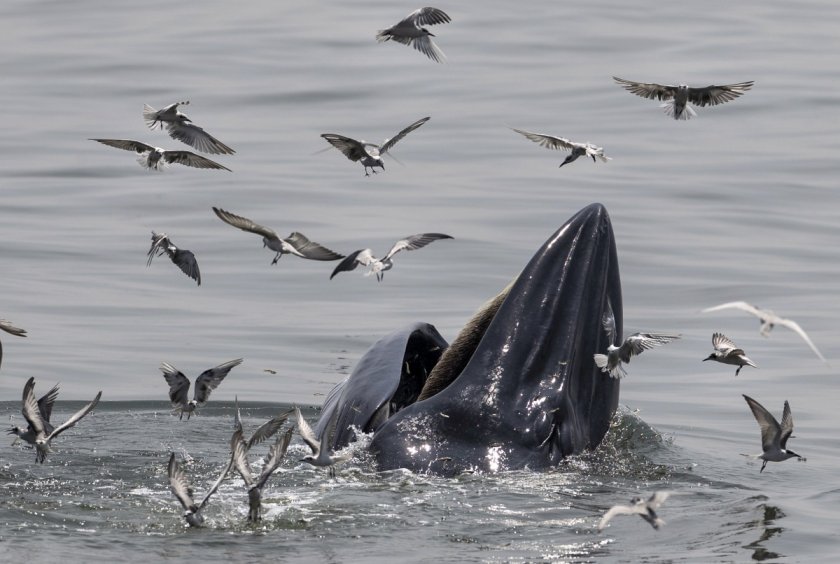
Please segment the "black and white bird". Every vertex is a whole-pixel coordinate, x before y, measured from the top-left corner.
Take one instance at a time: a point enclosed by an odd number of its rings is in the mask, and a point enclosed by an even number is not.
[[[23,329],[16,327],[6,320],[0,319],[0,329],[8,333],[16,336],[25,337],[27,336],[27,331]],[[0,342],[0,364],[2,364],[3,350],[2,346],[2,342]]]
[[[45,434],[48,435],[53,432],[54,428],[50,421],[52,409],[59,392],[59,388],[56,384],[52,389],[42,396],[37,402],[37,406],[44,429]],[[22,440],[34,448],[36,441],[37,433],[31,424],[28,424],[26,428],[14,426],[9,429],[8,434],[12,435],[16,435],[13,445]]]
[[[780,317],[770,310],[762,309],[743,301],[736,301],[726,303],[711,307],[702,310],[702,313],[713,312],[728,309],[738,309],[749,313],[757,317],[761,323],[760,328],[760,332],[762,336],[767,337],[775,325],[780,325],[792,330],[800,336],[817,356],[821,360],[828,365],[827,360],[821,353],[813,342],[799,324],[792,320]]]
[[[330,477],[335,477],[335,465],[352,458],[350,454],[338,455],[330,452],[328,445],[330,438],[329,433],[325,432],[319,440],[303,416],[299,408],[295,407],[296,416],[298,431],[302,439],[313,453],[305,456],[299,460],[317,467],[328,467],[328,472]]]
[[[279,237],[275,231],[256,223],[251,220],[216,207],[212,207],[214,213],[224,222],[241,230],[262,236],[263,245],[276,253],[271,264],[276,264],[283,254],[291,254],[306,259],[322,261],[331,261],[344,258],[344,256],[310,240],[299,232],[294,232],[284,239]]]
[[[667,115],[677,120],[687,120],[697,115],[689,102],[701,107],[721,104],[735,99],[743,94],[753,86],[754,82],[750,81],[727,85],[711,85],[704,87],[690,87],[684,84],[676,85],[663,85],[652,83],[641,83],[613,77],[618,84],[630,92],[647,99],[656,99],[664,102],[661,106]]]
[[[143,117],[148,127],[153,130],[158,127],[163,130],[164,126],[171,138],[182,142],[200,151],[211,154],[235,154],[234,150],[208,133],[202,128],[194,124],[190,118],[179,111],[178,107],[182,105],[188,105],[190,101],[172,103],[159,111],[144,103]]]
[[[231,442],[231,449],[233,453],[234,466],[242,478],[248,490],[249,504],[248,522],[258,522],[261,518],[261,498],[263,489],[268,480],[282,462],[294,431],[294,427],[290,427],[287,432],[279,436],[266,455],[262,469],[258,477],[253,476],[247,456],[250,447],[243,437],[241,429],[234,432]]]
[[[176,247],[166,233],[157,233],[152,230],[152,243],[147,255],[147,267],[151,265],[152,259],[156,256],[161,256],[166,253],[173,263],[180,268],[183,273],[201,285],[201,278],[199,268],[194,254],[190,251]]]
[[[190,386],[190,381],[184,374],[166,362],[161,363],[160,369],[169,387],[169,396],[174,412],[180,414],[179,419],[183,418],[185,412],[188,416],[188,421],[197,407],[203,406],[209,399],[211,392],[217,388],[233,367],[238,366],[244,360],[240,358],[222,364],[216,367],[204,371],[196,378],[194,388],[194,395],[192,400],[188,400],[188,394]]]
[[[137,161],[142,167],[152,170],[162,170],[166,165],[174,163],[201,169],[213,169],[231,171],[226,167],[207,158],[185,150],[168,150],[146,144],[138,141],[119,139],[90,139],[109,146],[138,153]]]
[[[452,20],[446,13],[439,9],[432,7],[425,7],[416,10],[395,25],[387,29],[379,31],[376,36],[377,41],[382,42],[392,40],[413,47],[435,62],[441,63],[445,62],[445,55],[430,38],[435,36],[423,26],[448,23]]]
[[[784,402],[783,414],[781,424],[775,419],[771,413],[755,400],[747,396],[743,395],[759,425],[761,431],[762,453],[758,455],[746,455],[763,460],[760,471],[762,473],[768,461],[780,462],[795,457],[802,461],[806,460],[792,451],[786,449],[786,444],[793,431],[793,421],[790,407],[788,401]]]
[[[620,346],[615,346],[616,332],[615,319],[611,308],[607,308],[602,319],[602,324],[610,343],[607,349],[607,354],[594,354],[595,364],[604,372],[615,378],[620,378],[627,375],[623,365],[629,363],[632,357],[640,354],[645,350],[666,344],[681,337],[680,335],[674,335],[658,333],[635,333],[627,337]]]
[[[184,510],[183,516],[188,525],[192,527],[199,527],[204,523],[205,519],[202,511],[211,497],[218,489],[230,471],[231,463],[226,464],[222,472],[198,504],[193,499],[194,493],[188,482],[185,472],[176,459],[176,454],[172,452],[169,459],[167,470],[171,490],[182,506]]]
[[[422,233],[409,236],[396,242],[382,259],[378,259],[373,256],[371,249],[361,249],[350,254],[338,264],[331,275],[330,279],[340,272],[353,270],[359,265],[370,267],[365,276],[375,274],[378,282],[384,278],[384,272],[393,268],[393,256],[401,250],[414,250],[422,248],[434,241],[442,239],[452,239],[453,237],[445,234],[437,233]]]
[[[637,497],[631,498],[631,506],[617,505],[610,508],[600,521],[597,530],[602,531],[613,517],[620,515],[632,515],[637,514],[657,530],[666,523],[657,515],[656,511],[669,496],[671,492],[664,492],[660,491],[654,493],[646,500],[641,497]]]
[[[714,333],[712,337],[712,341],[715,351],[702,361],[712,360],[726,364],[738,366],[735,375],[737,376],[743,366],[748,365],[757,368],[757,365],[750,360],[745,354],[744,350],[739,348],[727,337],[720,333]]]
[[[22,397],[22,414],[34,433],[34,445],[36,449],[36,462],[43,463],[51,449],[51,441],[68,429],[74,426],[91,411],[95,408],[101,398],[102,392],[100,391],[91,402],[75,413],[61,425],[48,430],[52,425],[45,423],[42,417],[38,402],[36,402],[34,392],[35,378],[31,376],[24,386]]]
[[[570,155],[559,165],[561,167],[574,161],[582,156],[591,157],[594,163],[598,157],[602,162],[607,162],[612,159],[604,155],[604,149],[589,143],[582,143],[574,142],[568,139],[544,134],[531,132],[514,128],[511,129],[543,147],[551,149],[560,150],[571,151]]]
[[[431,117],[425,117],[413,123],[401,131],[391,139],[387,139],[380,145],[357,140],[337,134],[325,133],[320,136],[344,154],[350,160],[354,162],[360,161],[364,168],[366,176],[371,176],[366,169],[370,168],[372,173],[376,173],[375,167],[385,168],[382,158],[393,146],[411,132],[423,125]]]

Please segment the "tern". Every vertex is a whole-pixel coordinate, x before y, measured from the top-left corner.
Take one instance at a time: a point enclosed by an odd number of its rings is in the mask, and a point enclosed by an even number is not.
[[[146,144],[138,141],[118,139],[90,139],[112,147],[139,153],[138,162],[142,167],[152,170],[162,170],[165,165],[175,163],[196,168],[207,169],[231,170],[216,162],[191,152],[182,150],[168,150]]]
[[[25,337],[27,336],[27,331],[23,329],[16,327],[6,320],[0,319],[0,329],[6,332],[16,336]],[[2,364],[2,357],[3,355],[2,344],[0,341],[0,364]]]
[[[291,254],[306,259],[324,261],[331,261],[344,258],[344,255],[339,254],[309,239],[299,232],[294,232],[284,239],[280,238],[275,231],[256,223],[251,220],[216,207],[212,207],[214,213],[224,222],[241,230],[262,236],[264,245],[276,253],[271,265],[276,264],[283,254]]]
[[[786,449],[786,443],[793,431],[793,419],[788,401],[784,402],[783,414],[781,424],[775,419],[771,413],[755,400],[747,396],[743,395],[761,429],[762,445],[763,453],[753,457],[764,460],[759,473],[763,472],[768,461],[780,462],[795,457],[804,462],[805,458],[791,451]]]
[[[610,307],[605,312],[602,322],[605,331],[609,339],[610,343],[607,349],[607,354],[594,354],[594,361],[601,371],[607,373],[614,378],[620,378],[626,375],[626,371],[622,365],[630,362],[631,357],[639,355],[645,350],[666,344],[681,337],[680,335],[673,335],[657,333],[635,333],[627,337],[619,347],[612,344],[615,340],[616,329],[614,316]]]
[[[712,337],[712,341],[715,351],[702,361],[712,360],[726,364],[738,366],[735,375],[737,376],[743,366],[748,365],[757,368],[757,365],[750,360],[745,354],[743,349],[737,348],[733,342],[727,337],[720,333],[714,333]]]
[[[376,36],[377,42],[383,42],[391,40],[413,47],[435,62],[441,63],[445,62],[445,55],[430,38],[435,36],[422,26],[448,23],[452,20],[446,13],[439,9],[431,7],[425,7],[416,10],[395,25],[387,29],[379,31]]]
[[[571,151],[571,153],[559,166],[561,167],[574,161],[582,156],[591,157],[594,163],[597,158],[606,163],[612,158],[605,156],[603,148],[594,145],[589,143],[577,143],[564,138],[512,128],[510,129],[524,136],[528,139],[542,146],[550,149]]]
[[[186,473],[176,460],[176,455],[172,451],[168,464],[168,474],[171,491],[180,502],[184,510],[183,517],[190,527],[198,527],[202,525],[205,519],[202,512],[210,498],[218,489],[230,470],[231,464],[227,464],[217,479],[204,496],[199,504],[193,500],[193,491],[187,480]]]
[[[616,82],[630,92],[644,98],[665,101],[661,106],[667,115],[677,120],[687,120],[697,115],[695,111],[687,102],[703,107],[721,104],[735,99],[743,94],[753,86],[754,82],[750,81],[727,85],[711,85],[704,87],[690,87],[684,84],[677,86],[635,82],[613,77]]]
[[[202,128],[194,124],[191,119],[179,111],[178,107],[182,105],[188,105],[190,101],[184,101],[171,104],[160,110],[156,110],[148,104],[144,104],[143,117],[148,127],[153,130],[158,127],[162,130],[165,126],[171,138],[178,140],[200,151],[211,154],[235,154],[234,150],[208,133]]]
[[[54,387],[37,401],[38,412],[39,412],[44,429],[44,433],[48,435],[54,431],[54,426],[50,423],[52,409],[59,392],[59,388],[56,384]],[[12,426],[7,433],[11,435],[16,435],[16,438],[12,444],[14,445],[22,440],[32,446],[35,446],[37,432],[30,423],[25,429],[17,426]]]
[[[367,171],[368,167],[375,174],[375,166],[384,169],[384,163],[381,156],[386,154],[392,147],[409,133],[423,125],[431,117],[425,117],[409,125],[392,138],[384,141],[381,146],[372,143],[368,143],[363,140],[359,141],[338,134],[326,133],[320,136],[339,150],[350,160],[354,162],[361,161],[365,171],[365,176],[371,176]]]
[[[165,362],[161,364],[160,368],[169,387],[169,395],[174,411],[180,413],[179,420],[183,418],[185,412],[188,416],[188,421],[197,407],[201,407],[208,401],[212,390],[216,389],[228,374],[232,368],[240,364],[244,360],[239,358],[204,371],[195,380],[193,400],[187,400],[190,386],[190,382],[186,376],[171,365]]]
[[[262,491],[269,478],[280,465],[284,457],[295,427],[290,427],[287,432],[280,436],[270,448],[268,453],[264,460],[263,468],[257,479],[252,475],[250,465],[247,460],[248,444],[243,437],[241,429],[235,431],[231,440],[231,447],[233,454],[234,466],[241,476],[248,490],[249,504],[248,522],[256,522],[260,520]]]
[[[828,365],[827,359],[823,356],[809,337],[799,324],[792,320],[780,317],[770,310],[762,309],[742,301],[737,301],[726,303],[711,307],[702,310],[702,313],[712,312],[731,308],[743,310],[757,317],[761,322],[760,331],[762,336],[767,337],[775,325],[781,325],[790,329],[798,334],[818,357],[818,358]]]
[[[305,462],[317,467],[328,467],[329,477],[335,477],[335,465],[351,458],[350,454],[342,455],[337,455],[331,454],[328,445],[330,433],[325,432],[319,441],[314,432],[304,418],[299,408],[295,407],[298,431],[301,437],[311,450],[313,454],[304,456],[300,461]]]
[[[598,530],[602,531],[611,519],[617,515],[630,515],[637,514],[651,525],[653,528],[658,530],[660,526],[666,523],[660,518],[659,518],[655,510],[669,497],[670,492],[656,492],[646,500],[640,497],[635,497],[631,499],[631,506],[617,505],[608,510],[599,523]]]
[[[147,267],[151,265],[152,260],[156,253],[158,257],[167,254],[173,263],[179,267],[183,273],[201,285],[201,278],[199,268],[194,255],[191,251],[177,248],[165,233],[157,233],[152,230],[152,243],[147,255]]]
[[[353,270],[360,264],[370,268],[364,275],[375,274],[378,282],[384,278],[384,272],[393,268],[393,258],[396,253],[402,250],[414,250],[422,248],[434,241],[442,239],[452,239],[453,237],[445,234],[437,233],[423,233],[409,236],[396,242],[382,259],[378,259],[373,256],[371,249],[363,249],[353,252],[338,264],[331,275],[330,279],[340,272]]]

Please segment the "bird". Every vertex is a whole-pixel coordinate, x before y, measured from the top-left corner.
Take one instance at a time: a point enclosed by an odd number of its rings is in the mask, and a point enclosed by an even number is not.
[[[152,230],[152,243],[147,255],[147,267],[151,265],[152,260],[157,252],[157,256],[162,256],[165,252],[175,265],[179,267],[183,273],[201,285],[201,278],[199,268],[194,255],[191,251],[177,248],[171,241],[166,233],[157,233]]]
[[[571,154],[558,166],[561,167],[576,160],[581,156],[591,157],[594,163],[597,157],[604,162],[608,162],[611,158],[604,155],[604,149],[589,143],[577,143],[564,138],[512,128],[511,129],[543,147],[551,149],[571,151]]]
[[[611,519],[617,515],[630,515],[637,514],[651,525],[653,528],[658,530],[665,523],[657,514],[655,510],[669,497],[670,493],[661,491],[653,493],[646,501],[640,497],[635,497],[631,499],[632,506],[616,505],[608,510],[599,523],[598,530],[602,531]]]
[[[37,402],[38,409],[44,429],[45,434],[49,435],[54,430],[54,426],[50,423],[52,409],[59,392],[59,388],[56,384],[52,389],[42,396]],[[8,434],[12,435],[16,435],[13,445],[22,440],[34,447],[37,433],[30,423],[25,429],[17,426],[13,426],[8,430]]]
[[[721,104],[735,99],[743,94],[753,86],[754,81],[749,81],[727,85],[711,85],[704,87],[690,87],[684,84],[676,85],[663,85],[630,81],[613,76],[614,81],[630,92],[647,99],[656,99],[665,101],[661,106],[667,115],[677,120],[687,120],[697,115],[688,102],[702,107]]]
[[[188,416],[188,421],[197,407],[201,407],[208,401],[212,390],[216,389],[228,374],[232,368],[240,364],[244,360],[240,358],[222,364],[216,367],[204,371],[195,380],[193,400],[187,400],[190,382],[186,376],[171,365],[165,362],[161,364],[160,368],[169,387],[169,396],[174,412],[180,413],[179,420],[183,418],[185,412]]]
[[[27,331],[23,329],[17,327],[13,325],[8,321],[0,318],[0,329],[6,332],[16,336],[25,337],[27,336]],[[2,347],[2,343],[0,341],[0,364],[2,364],[3,351]]]
[[[786,449],[786,444],[793,431],[793,421],[790,407],[788,401],[784,402],[783,414],[781,424],[775,419],[771,413],[755,400],[748,396],[743,395],[761,429],[762,454],[754,455],[754,458],[759,458],[763,460],[760,473],[763,471],[768,461],[780,462],[795,457],[802,461],[806,460],[792,451]]]
[[[798,334],[818,357],[822,361],[827,364],[829,363],[799,324],[792,320],[780,317],[770,310],[762,309],[743,301],[737,301],[726,303],[711,307],[702,310],[702,313],[712,312],[732,308],[743,310],[757,317],[761,322],[760,331],[762,336],[767,337],[775,325],[781,325],[790,329]]]
[[[452,239],[452,236],[440,233],[422,233],[409,236],[396,242],[382,259],[378,259],[373,256],[371,249],[360,249],[350,254],[339,263],[331,274],[330,279],[340,272],[353,270],[359,265],[370,267],[369,271],[365,275],[375,274],[378,282],[384,278],[384,272],[393,268],[393,258],[396,253],[402,250],[414,250],[422,248],[434,241],[442,239]]]
[[[291,254],[306,259],[322,261],[331,261],[344,258],[344,256],[310,240],[299,232],[293,232],[285,239],[280,238],[275,231],[256,223],[251,220],[216,207],[212,207],[215,214],[224,222],[241,230],[256,234],[261,235],[264,245],[276,253],[271,265],[275,265],[284,254]]]
[[[602,320],[602,324],[610,342],[607,349],[607,354],[594,354],[594,361],[601,371],[607,373],[614,378],[620,378],[626,375],[626,371],[621,363],[630,363],[631,357],[639,355],[645,350],[666,344],[681,337],[680,335],[673,335],[658,333],[635,333],[627,337],[619,347],[612,344],[615,340],[616,329],[614,316],[611,308],[607,308]]]
[[[365,171],[365,176],[371,176],[367,171],[368,167],[375,174],[375,166],[384,169],[384,163],[381,156],[386,154],[393,146],[408,134],[421,126],[428,121],[431,117],[424,117],[405,128],[392,138],[384,141],[381,146],[372,143],[368,143],[363,140],[359,141],[335,133],[325,133],[320,136],[344,154],[350,160],[354,162],[361,161]]]
[[[738,366],[735,375],[737,376],[743,366],[748,365],[757,368],[757,365],[746,356],[743,349],[737,348],[733,342],[727,337],[720,333],[714,333],[712,337],[712,341],[715,351],[702,361],[713,360],[722,363]]]
[[[196,168],[207,169],[214,169],[230,171],[230,169],[216,162],[191,152],[183,150],[168,150],[146,144],[138,141],[119,139],[89,139],[112,147],[135,152],[140,155],[137,160],[142,167],[152,170],[162,170],[167,164],[176,163]]]
[[[250,437],[245,442],[246,446],[246,450],[249,450],[254,446],[263,442],[277,433],[281,428],[293,411],[293,409],[290,409],[285,412],[272,418],[258,427]],[[238,401],[238,396],[235,399],[235,416],[234,429],[244,433]]]
[[[328,472],[330,477],[335,477],[335,465],[351,458],[350,454],[340,455],[331,454],[328,446],[329,442],[329,433],[325,432],[319,440],[311,428],[302,415],[300,409],[296,405],[295,410],[298,430],[301,437],[311,450],[312,454],[304,456],[300,461],[310,464],[317,467],[328,467]]]
[[[391,40],[413,47],[435,62],[441,63],[445,62],[445,55],[431,39],[434,35],[422,26],[448,23],[452,20],[446,13],[439,9],[431,7],[425,7],[416,10],[399,22],[388,29],[378,31],[376,38],[379,43]]]
[[[97,406],[103,392],[98,392],[94,399],[74,414],[60,426],[54,427],[51,431],[47,431],[48,426],[43,420],[39,406],[35,399],[34,393],[35,377],[30,377],[25,384],[22,396],[22,414],[34,433],[34,445],[36,449],[36,462],[43,463],[51,449],[51,441],[63,432],[74,426],[85,416]]]
[[[199,504],[193,500],[193,491],[187,480],[186,473],[176,460],[176,456],[173,451],[170,456],[167,469],[170,486],[172,492],[181,504],[184,510],[183,516],[188,525],[192,527],[200,527],[205,521],[202,511],[211,497],[218,489],[230,470],[231,464],[227,464],[217,479],[204,496]]]
[[[282,462],[294,431],[294,427],[290,427],[285,434],[279,436],[270,449],[264,460],[263,468],[258,477],[252,475],[250,465],[247,459],[247,454],[250,447],[243,437],[241,428],[235,431],[231,440],[231,449],[233,453],[234,466],[242,478],[248,490],[249,504],[249,510],[248,521],[253,523],[261,520],[261,500],[262,490],[270,477]]]
[[[178,140],[200,151],[211,154],[235,154],[234,150],[208,133],[202,128],[194,124],[190,118],[177,109],[182,105],[189,105],[189,101],[172,103],[160,110],[155,109],[147,104],[144,104],[143,117],[148,127],[153,131],[157,126],[162,130],[165,126],[171,138]]]

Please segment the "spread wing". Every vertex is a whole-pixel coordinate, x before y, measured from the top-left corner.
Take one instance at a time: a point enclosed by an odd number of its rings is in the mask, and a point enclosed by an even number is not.
[[[739,350],[734,343],[727,337],[721,333],[714,333],[712,339],[713,348],[723,353]],[[740,351],[740,354],[743,354],[743,351]]]
[[[34,394],[34,388],[35,382],[34,377],[30,377],[25,384],[22,395],[22,414],[28,424],[35,432],[37,436],[41,436],[45,434],[44,425]]]
[[[240,358],[228,362],[204,371],[196,380],[194,388],[194,399],[199,406],[207,402],[212,390],[216,389],[228,374],[232,368],[240,364],[244,360]]]
[[[737,301],[733,302],[729,302],[701,310],[701,313],[705,313],[728,309],[739,309],[747,312],[759,318],[763,318],[765,314],[763,311],[756,307],[743,301]]]
[[[617,329],[614,314],[611,304],[608,298],[607,303],[607,307],[604,312],[602,320],[602,325],[607,336],[610,345],[614,344]]]
[[[164,362],[159,366],[169,387],[169,396],[173,407],[183,407],[187,405],[188,401],[188,394],[190,383],[186,376],[181,372],[168,363]]]
[[[278,234],[271,229],[263,226],[249,219],[232,213],[216,207],[212,207],[213,211],[221,220],[230,225],[244,231],[260,235],[269,239],[279,240]]]
[[[784,326],[796,332],[808,345],[811,349],[823,362],[827,364],[827,359],[823,356],[809,337],[799,324],[794,321],[789,319],[780,318],[775,320],[776,323]]]
[[[90,139],[109,146],[129,151],[133,151],[140,154],[153,151],[155,147],[148,145],[144,143],[132,140],[114,139]]]
[[[214,169],[231,171],[228,168],[218,163],[207,158],[188,151],[178,150],[167,150],[163,152],[163,159],[168,163],[175,163],[196,168],[205,169]]]
[[[400,26],[412,24],[417,27],[447,23],[451,22],[451,18],[446,13],[439,9],[432,7],[425,7],[416,10],[403,19],[398,25]]]
[[[775,443],[781,432],[781,427],[774,417],[760,404],[749,396],[743,395],[760,427],[762,439],[762,447],[764,451],[773,450]],[[790,422],[792,432],[792,416]],[[789,405],[788,407],[788,416],[789,414]]]
[[[320,136],[344,154],[349,159],[355,162],[367,156],[364,146],[361,142],[341,135],[335,134],[327,133]]]
[[[423,233],[409,236],[396,242],[382,260],[383,262],[389,260],[398,252],[402,250],[415,250],[426,246],[432,242],[442,239],[452,239],[453,237],[445,234],[437,233]]]
[[[167,130],[169,134],[172,138],[180,141],[200,151],[211,154],[235,154],[234,150],[217,139],[208,133],[202,128],[190,122],[179,123],[175,122],[168,125]]]
[[[170,486],[171,491],[179,501],[184,509],[195,511],[195,504],[192,498],[193,492],[187,480],[186,474],[176,459],[176,455],[173,451],[170,456],[167,469]]]
[[[601,531],[608,523],[612,518],[618,515],[631,515],[639,512],[633,507],[620,505],[616,505],[609,509],[604,515],[598,525],[598,530]]]
[[[182,272],[195,281],[200,287],[201,279],[199,268],[194,254],[190,251],[176,248],[174,252],[169,252],[169,255],[173,263],[179,267]]]
[[[304,418],[299,408],[295,406],[295,411],[298,431],[302,439],[309,447],[313,453],[317,453],[320,448],[320,442],[311,428]]]
[[[155,256],[159,256],[164,252],[166,252],[171,243],[167,235],[164,233],[159,234],[152,230],[152,235],[151,237],[152,243],[148,252],[147,253],[147,266],[149,266]]]
[[[6,332],[16,336],[25,337],[27,336],[27,331],[23,329],[15,327],[9,322],[0,318],[0,329]]]
[[[784,404],[783,417],[780,426],[780,447],[785,450],[787,441],[790,437],[793,431],[793,422],[791,410],[787,399]]]
[[[718,86],[712,85],[702,88],[698,88],[692,87],[688,88],[688,99],[697,106],[718,105],[733,100],[739,97],[752,87],[754,83],[752,80],[745,82]]]
[[[293,232],[284,240],[291,245],[305,258],[313,260],[326,261],[338,260],[345,257],[315,242],[310,241],[309,239],[299,232]]]
[[[247,449],[249,450],[254,446],[261,443],[276,434],[287,420],[289,415],[291,415],[292,410],[288,410],[288,411],[271,419],[257,428],[257,429],[248,440],[246,444]]]
[[[347,256],[339,263],[331,274],[330,279],[340,272],[353,270],[360,264],[364,266],[369,266],[374,260],[371,249],[362,249],[354,252]]]
[[[383,154],[389,151],[392,147],[409,133],[420,127],[430,119],[430,117],[425,117],[408,126],[402,130],[392,138],[384,141],[379,152]],[[423,51],[428,56],[437,61],[437,59],[427,52]],[[422,51],[418,46],[419,39],[414,44],[417,49]],[[426,37],[427,42],[431,43],[431,41]]]
[[[524,136],[528,139],[538,144],[543,147],[551,149],[570,151],[577,145],[568,139],[544,134],[530,132],[514,128],[510,128],[514,131]]]
[[[661,85],[653,83],[646,83],[634,82],[613,76],[614,81],[630,92],[644,98],[650,99],[667,100],[673,98],[676,91],[676,87],[671,85]]]
[[[271,475],[280,465],[290,443],[294,429],[294,427],[290,427],[287,432],[280,436],[272,446],[265,458],[263,469],[257,482],[257,487],[263,487],[266,482]]]
[[[671,492],[661,491],[653,493],[647,502],[648,507],[652,509],[656,509],[663,503],[664,503],[671,494]]]
[[[638,355],[645,350],[660,346],[680,338],[680,335],[671,335],[656,333],[635,333],[627,338],[621,346],[618,354],[620,359],[624,362],[629,362],[631,357]]]
[[[64,431],[74,426],[91,411],[95,408],[101,397],[102,393],[100,390],[93,400],[74,414],[65,422],[61,425],[53,430],[47,438],[48,441],[56,437]]]
[[[232,458],[234,466],[241,476],[247,487],[251,487],[254,483],[250,468],[247,459],[247,446],[243,438],[241,430],[236,430],[231,439],[231,446]]]
[[[232,455],[228,462],[224,467],[218,478],[204,496],[198,506],[199,511],[206,505],[212,495],[217,491],[221,484],[227,476],[233,466],[233,459]]]
[[[39,412],[44,423],[49,422],[51,418],[51,414],[54,403],[56,401],[59,391],[57,383],[52,389],[39,399],[37,403]]]

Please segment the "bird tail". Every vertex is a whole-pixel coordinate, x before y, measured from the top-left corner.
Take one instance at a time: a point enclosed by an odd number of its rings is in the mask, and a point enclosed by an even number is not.
[[[673,98],[660,105],[663,110],[669,117],[679,120],[688,120],[697,115],[691,106],[687,102],[685,105],[681,113],[677,116],[676,113],[675,101]]]
[[[382,42],[387,41],[391,39],[391,35],[390,30],[379,30],[377,33],[376,38],[378,42]]]
[[[613,159],[604,155],[602,154],[604,153],[600,153],[595,155],[603,162],[607,162]]]
[[[143,117],[148,127],[153,130],[158,126],[162,129],[163,128],[163,124],[157,120],[157,110],[147,104],[144,104]]]

